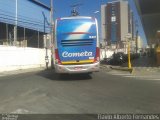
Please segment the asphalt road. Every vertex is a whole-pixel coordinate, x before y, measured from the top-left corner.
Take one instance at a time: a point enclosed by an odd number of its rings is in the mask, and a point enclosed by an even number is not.
[[[0,113],[33,113],[37,114],[41,113],[45,114],[47,113],[62,114],[60,113],[74,114],[79,113],[77,114],[108,113],[160,113],[160,97],[159,93],[160,89],[160,81],[139,80],[132,78],[124,78],[120,76],[116,76],[108,74],[106,69],[105,71],[104,69],[99,72],[95,73],[91,75],[67,75],[60,77],[52,70],[43,70],[24,73],[19,74],[15,75],[1,76],[0,79]]]

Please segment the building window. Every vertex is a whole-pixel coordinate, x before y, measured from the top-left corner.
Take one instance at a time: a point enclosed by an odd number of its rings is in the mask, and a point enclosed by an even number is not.
[[[117,39],[116,34],[116,24],[117,23],[113,22],[111,24],[111,43],[116,43],[117,41],[117,40],[116,37]]]

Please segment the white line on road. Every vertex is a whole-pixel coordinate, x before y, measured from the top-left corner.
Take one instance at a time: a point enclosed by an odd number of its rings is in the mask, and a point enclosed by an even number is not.
[[[154,78],[146,76],[125,76],[123,77],[132,78],[140,79],[149,80],[160,80],[160,78]]]
[[[131,76],[131,74],[125,74],[121,73],[123,74],[119,73],[111,73],[112,75],[116,75],[119,76],[117,75],[122,76],[128,75],[126,76]]]
[[[110,73],[111,75],[120,76],[128,78],[131,78],[142,79],[142,78],[146,80],[160,80],[160,79],[157,75],[157,79],[155,76],[141,76],[130,74],[116,73]]]
[[[20,109],[22,108],[18,109],[10,113],[19,114],[24,114],[29,113],[29,111],[25,109]]]
[[[137,77],[135,76],[123,76],[126,77]]]

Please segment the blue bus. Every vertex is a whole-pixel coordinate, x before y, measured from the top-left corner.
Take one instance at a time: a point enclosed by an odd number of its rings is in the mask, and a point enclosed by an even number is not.
[[[56,19],[55,26],[55,41],[54,45],[55,51],[54,63],[55,71],[58,73],[90,73],[94,72],[99,71],[100,57],[99,41],[98,36],[98,26],[96,18],[90,17],[75,16],[73,17],[65,17]]]

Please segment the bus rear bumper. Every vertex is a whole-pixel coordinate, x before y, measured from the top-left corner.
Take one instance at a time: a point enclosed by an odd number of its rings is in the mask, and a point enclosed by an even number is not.
[[[98,72],[100,68],[100,63],[98,62],[96,63],[90,64],[76,65],[63,65],[55,64],[55,71],[58,73],[87,73],[94,72]]]

